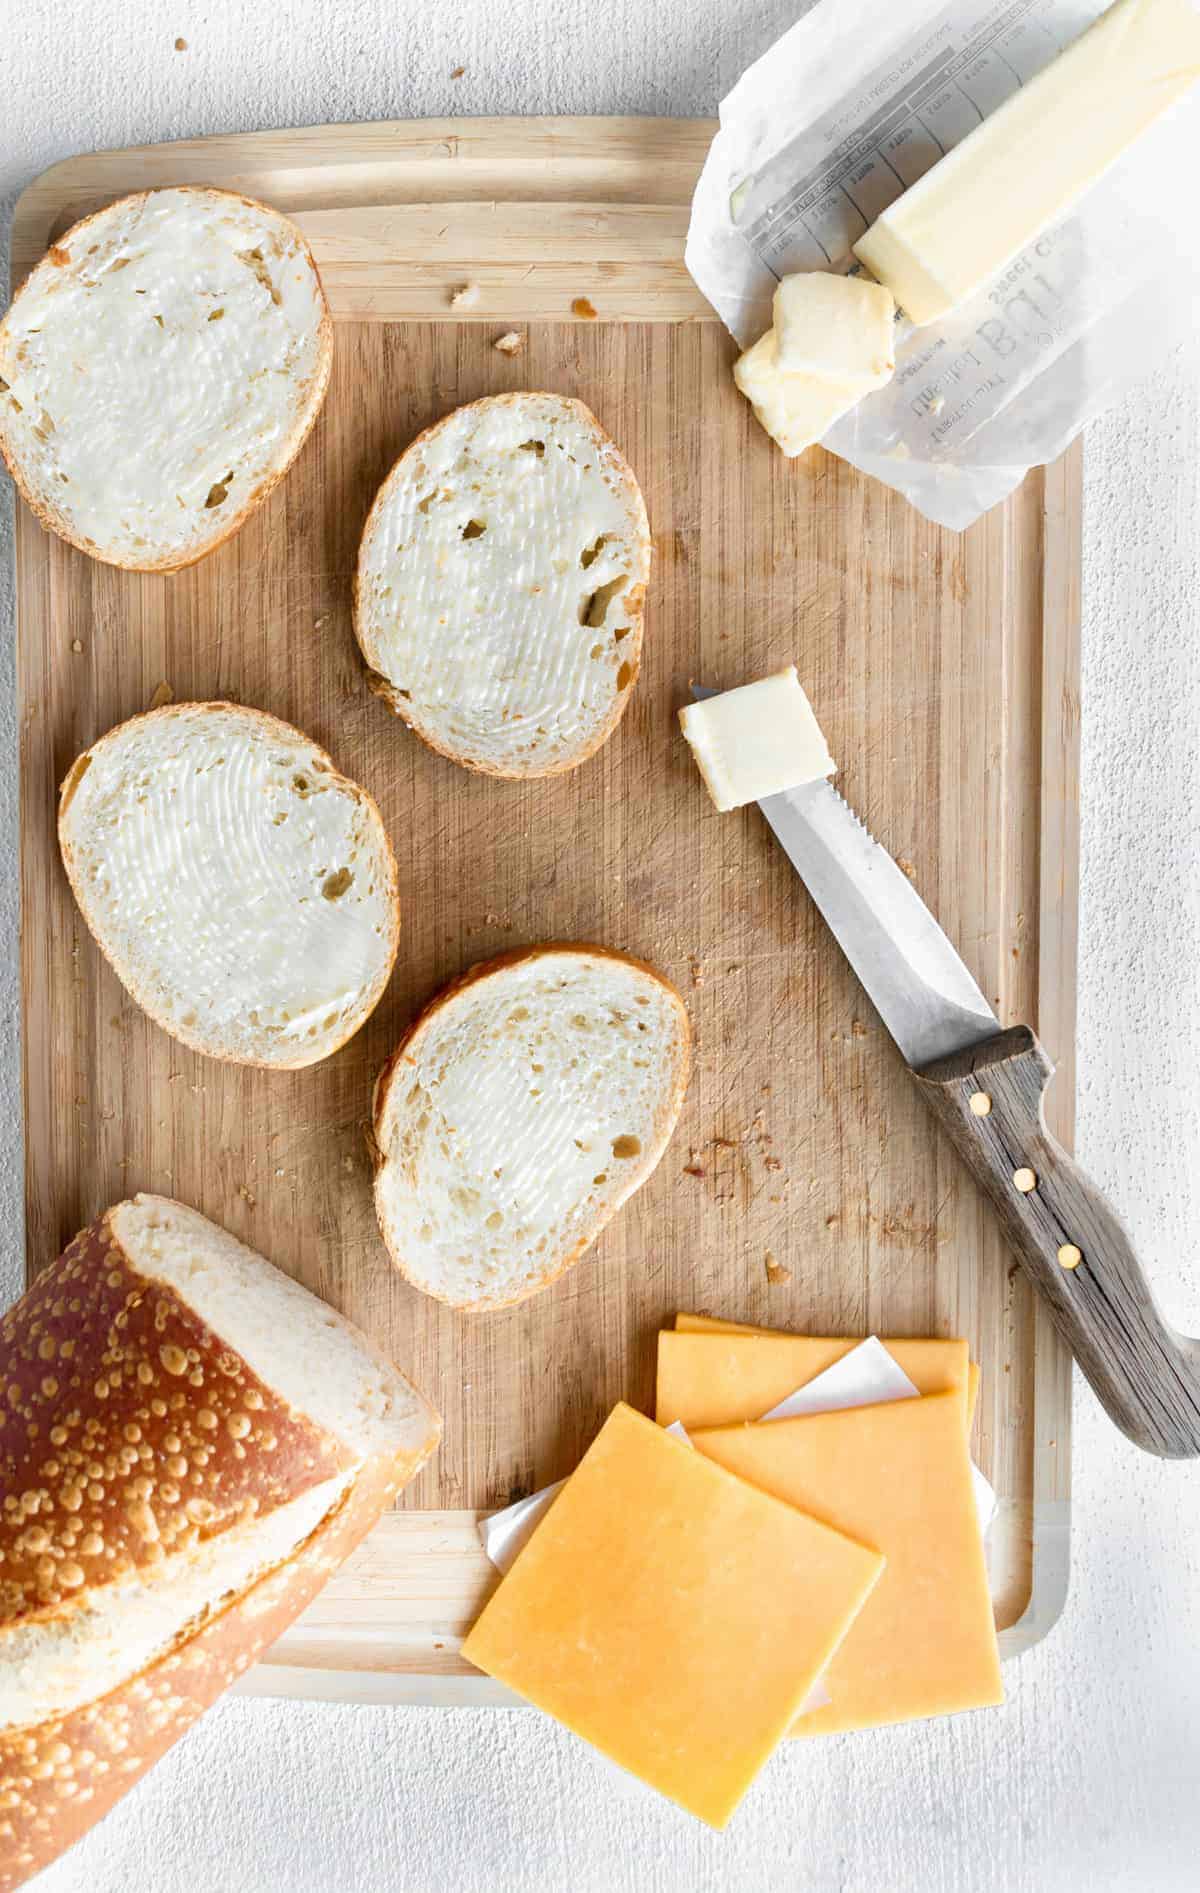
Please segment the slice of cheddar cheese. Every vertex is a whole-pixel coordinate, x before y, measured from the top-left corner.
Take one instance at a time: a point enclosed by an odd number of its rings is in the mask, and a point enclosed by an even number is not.
[[[690,1434],[696,1428],[761,1420],[770,1410],[859,1345],[855,1339],[810,1337],[746,1331],[718,1332],[681,1332],[677,1329],[660,1331],[658,1345],[656,1416],[661,1427],[678,1420]],[[922,1395],[953,1390],[959,1401],[960,1427],[966,1432],[969,1379],[968,1343],[964,1340],[886,1340],[883,1345]]]
[[[792,1339],[796,1338],[785,1331],[775,1330],[727,1321],[701,1314],[679,1312],[676,1317],[675,1328],[677,1332],[740,1334]],[[967,1431],[972,1429],[980,1392],[981,1370],[975,1362],[968,1362],[967,1377]],[[936,1391],[935,1387],[924,1387],[910,1374],[919,1391],[929,1392]],[[894,1357],[899,1360],[894,1348],[902,1344],[886,1342]],[[858,1343],[846,1342],[847,1350]],[[762,1418],[762,1413],[752,1417]]]
[[[721,1827],[788,1728],[881,1574],[881,1555],[726,1471],[624,1404],[618,1406],[476,1622],[462,1649],[468,1660],[533,1702],[636,1776],[715,1827]]]
[[[830,1702],[800,1717],[792,1733],[807,1736],[863,1728],[999,1703],[1003,1698],[994,1621],[958,1392],[775,1422],[694,1432],[691,1436],[697,1453],[845,1533],[873,1543],[887,1558],[885,1572],[823,1678]]]

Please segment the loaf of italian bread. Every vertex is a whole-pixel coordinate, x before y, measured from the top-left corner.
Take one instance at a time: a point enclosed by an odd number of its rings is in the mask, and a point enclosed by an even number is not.
[[[346,1319],[197,1212],[161,1197],[139,1196],[110,1209],[70,1244],[0,1325],[0,1893],[19,1887],[92,1826],[295,1617],[437,1445],[441,1422],[423,1398]]]

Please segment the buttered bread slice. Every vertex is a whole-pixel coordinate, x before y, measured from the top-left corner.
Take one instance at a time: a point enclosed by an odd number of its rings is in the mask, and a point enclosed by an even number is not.
[[[63,860],[84,918],[130,995],[166,1031],[198,1051],[233,1062],[284,1068],[307,1066],[331,1054],[357,1031],[380,999],[395,960],[400,922],[395,860],[377,807],[365,790],[338,773],[328,755],[294,727],[262,712],[225,702],[166,706],[117,726],[76,760],[62,788],[58,826]]]
[[[355,630],[379,695],[430,746],[469,768],[504,777],[538,777],[572,769],[593,753],[615,729],[638,673],[651,545],[645,507],[633,473],[586,405],[554,393],[520,393],[484,399],[457,410],[417,438],[393,468],[374,502],[361,543],[355,589]]]
[[[595,946],[547,945],[516,951],[473,968],[437,996],[413,1025],[380,1075],[375,1095],[376,1207],[385,1241],[398,1268],[421,1290],[456,1307],[483,1311],[526,1299],[572,1265],[658,1164],[679,1115],[688,1076],[691,1034],[683,1002],[672,984],[640,960]]]
[[[276,211],[230,192],[182,186],[123,198],[68,230],[27,278],[0,326],[0,449],[26,502],[45,525],[97,559],[132,569],[170,571],[197,561],[237,529],[286,471],[311,428],[325,395],[332,358],[332,324],[311,252],[298,229]]]

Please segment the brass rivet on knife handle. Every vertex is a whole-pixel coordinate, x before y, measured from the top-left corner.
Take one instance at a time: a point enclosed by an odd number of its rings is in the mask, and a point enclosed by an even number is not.
[[[923,1096],[992,1203],[1010,1245],[1044,1297],[1061,1334],[1114,1422],[1143,1449],[1168,1457],[1200,1457],[1200,1343],[1171,1330],[1158,1309],[1128,1233],[1109,1204],[1046,1129],[1043,1098],[1054,1067],[1031,1029],[1021,1026],[913,1071]],[[984,1094],[991,1108],[982,1114],[973,1101]]]
[[[992,1100],[988,1093],[981,1091],[976,1091],[969,1096],[968,1103],[972,1114],[978,1117],[984,1117],[990,1114],[992,1107]]]

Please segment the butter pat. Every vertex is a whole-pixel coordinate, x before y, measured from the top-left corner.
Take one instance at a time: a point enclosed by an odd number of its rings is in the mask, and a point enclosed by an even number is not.
[[[785,276],[774,294],[775,361],[780,374],[805,376],[846,387],[860,395],[885,385],[894,373],[895,300],[889,288],[862,278],[815,272]]]
[[[725,812],[772,794],[832,775],[837,769],[793,665],[758,681],[683,707],[679,713],[681,726],[717,810]]]
[[[794,457],[819,440],[834,422],[856,404],[861,392],[843,383],[828,383],[808,375],[782,374],[778,366],[776,333],[772,328],[738,359],[733,368],[735,383],[750,402],[758,422],[788,457]]]
[[[916,325],[936,321],[967,299],[1073,205],[1143,131],[1189,90],[1200,74],[1200,11],[1192,0],[1118,0],[1085,33],[995,111],[884,212],[853,248]]]
[[[860,395],[841,386],[803,377],[780,377],[774,388],[766,391],[753,404],[754,417],[787,457],[796,457],[823,438],[833,424],[858,403]]]
[[[889,289],[859,279],[814,272],[784,277],[775,294],[773,327],[736,361],[733,371],[736,385],[751,403],[757,420],[788,457],[794,457],[821,439],[864,395],[884,385],[894,372],[893,331],[895,304]]]

